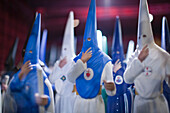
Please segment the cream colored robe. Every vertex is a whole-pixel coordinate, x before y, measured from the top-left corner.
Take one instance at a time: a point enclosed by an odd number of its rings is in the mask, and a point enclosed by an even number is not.
[[[72,59],[67,59],[67,64],[63,65],[65,66],[61,68],[57,65],[59,65],[59,61],[56,62],[54,66],[53,70],[49,77],[50,82],[55,85],[56,90],[57,94],[55,96],[55,112],[58,113],[73,113],[72,110],[73,112],[74,103],[76,96],[76,94],[72,92],[73,90],[73,86],[74,84],[68,81],[68,77],[67,76],[68,70],[72,67],[73,63]],[[64,80],[60,79],[64,76],[63,75],[67,78]]]
[[[149,54],[143,62],[140,62],[137,56],[139,55],[137,55],[127,67],[124,74],[124,79],[126,83],[134,83],[135,85],[136,90],[138,93],[139,94],[135,96],[134,105],[134,113],[169,113],[168,108],[167,102],[164,96],[161,91],[163,82],[166,78],[168,80],[170,76],[170,55],[162,49],[155,44],[153,43],[149,45]],[[170,86],[170,83],[167,84]]]

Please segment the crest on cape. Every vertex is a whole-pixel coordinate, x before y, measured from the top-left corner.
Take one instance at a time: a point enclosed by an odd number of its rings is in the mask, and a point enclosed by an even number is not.
[[[115,79],[115,83],[119,85],[123,83],[123,79],[122,76],[118,75],[117,75]]]
[[[146,76],[148,76],[152,74],[152,71],[151,67],[145,67],[144,71]]]
[[[85,72],[84,73],[84,78],[87,80],[91,80],[93,78],[94,74],[93,70],[91,68],[87,68]]]

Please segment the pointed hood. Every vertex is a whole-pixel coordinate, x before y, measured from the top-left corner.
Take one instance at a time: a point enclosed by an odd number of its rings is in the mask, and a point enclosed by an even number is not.
[[[126,56],[126,60],[127,62],[129,58],[130,58],[134,51],[134,41],[130,40],[129,42],[127,51]]]
[[[125,58],[124,57],[123,45],[122,40],[122,36],[121,25],[119,17],[117,15],[116,20],[116,21],[114,33],[112,45],[112,61],[113,65],[117,60],[118,59],[120,59],[121,62],[123,62]]]
[[[147,0],[140,0],[139,12],[138,21],[138,31],[137,38],[137,42],[139,46],[139,49],[142,49],[146,44],[148,45],[152,43],[153,41],[154,43],[153,32],[152,34],[152,29],[149,16],[149,12],[148,7]]]
[[[36,12],[35,16],[32,23],[34,23],[30,26],[29,31],[27,35],[27,37],[22,50],[22,57],[24,57],[26,48],[28,41],[29,38],[34,24],[36,18],[38,14],[38,12]]]
[[[100,49],[101,51],[102,49],[102,32],[99,30],[97,30],[97,38],[98,46]]]
[[[82,52],[85,52],[90,46],[92,50],[92,54],[93,53],[99,49],[98,47],[97,36],[97,28],[96,13],[96,2],[95,0],[91,0],[91,3],[89,9],[88,15],[87,17],[85,29],[83,43]]]
[[[161,47],[165,50],[170,53],[170,37],[168,23],[166,17],[163,17],[162,20],[162,28],[161,41]]]
[[[32,64],[34,64],[38,63],[39,55],[40,38],[41,22],[41,14],[39,13],[36,18],[33,26],[32,29],[29,39],[27,44],[25,53],[24,58],[24,62],[22,63],[24,63],[29,60],[30,60]]]
[[[49,63],[48,62],[49,66],[53,66],[56,60],[57,56],[57,47],[54,45],[52,45],[50,50]]]
[[[72,10],[69,14],[69,15],[66,26],[64,35],[62,47],[61,54],[61,59],[63,59],[66,55],[68,58],[72,58],[75,57],[74,42],[74,15]]]
[[[41,41],[40,54],[40,60],[45,63],[47,62],[45,62],[46,56],[46,48],[47,40],[47,36],[48,32],[47,29],[44,29]]]
[[[15,63],[15,59],[17,50],[18,44],[19,39],[17,37],[8,55],[7,59],[5,63],[6,70],[8,71],[12,69],[13,67],[14,69]]]
[[[77,37],[74,37],[74,48],[76,54],[77,48]]]
[[[103,53],[104,51],[107,55],[108,54],[108,50],[107,37],[106,36],[102,36],[102,47]]]

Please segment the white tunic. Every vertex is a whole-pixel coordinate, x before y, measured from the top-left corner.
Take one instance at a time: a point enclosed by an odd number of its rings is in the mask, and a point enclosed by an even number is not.
[[[68,77],[67,76],[68,70],[72,67],[73,63],[72,59],[67,59],[67,64],[66,64],[61,68],[58,66],[60,61],[56,61],[55,65],[54,66],[53,70],[50,76],[49,77],[50,82],[55,85],[56,90],[57,94],[55,96],[55,109],[56,113],[72,113],[74,105],[74,103],[76,95],[75,93],[72,93],[73,89],[73,86],[74,84],[68,81]]]
[[[91,99],[84,99],[82,98],[78,95],[75,101],[73,113],[105,113],[105,108],[103,100],[101,95],[97,95],[95,98]],[[80,76],[82,72],[83,73],[87,68],[87,64],[82,62],[80,59],[79,59],[76,64],[74,61],[74,64],[72,68],[68,74],[68,78],[71,82],[75,83],[76,78]],[[100,84],[102,85],[103,80],[106,80],[108,82],[115,82],[113,81],[112,64],[110,60],[105,66],[103,70]],[[116,89],[113,91],[106,90],[106,93],[110,96],[111,96],[115,95],[116,91]]]
[[[159,47],[157,45],[153,44],[154,45],[150,45],[149,50],[149,54],[143,62],[140,62],[138,58],[136,57],[132,60],[131,64],[126,68],[124,75],[124,79],[126,83],[134,83],[135,85],[136,91],[137,91],[139,95],[136,95],[134,103],[134,113],[169,113],[166,99],[164,97],[161,91],[162,84],[166,77],[170,76],[170,55]]]

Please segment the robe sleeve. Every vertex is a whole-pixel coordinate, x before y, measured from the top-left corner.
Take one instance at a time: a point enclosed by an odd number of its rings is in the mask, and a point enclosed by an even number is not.
[[[78,60],[77,60],[76,64],[74,61],[74,63],[68,72],[68,79],[70,82],[75,83],[76,79],[87,69],[87,64],[82,62],[80,59]]]
[[[56,76],[57,71],[61,71],[57,69],[60,67],[58,67],[58,63],[60,62],[56,61],[54,65],[53,69],[50,75],[49,76],[49,80],[52,85],[53,92],[54,91],[56,91],[55,82],[57,78],[57,74]]]
[[[138,58],[138,56],[140,52],[139,48],[137,46],[137,50],[136,48],[135,52],[133,52],[133,53],[129,58],[128,60],[127,58],[127,65],[128,67],[137,56]]]
[[[101,83],[103,83],[103,80],[106,80],[106,82],[113,82],[114,84],[113,77],[113,66],[110,60],[105,66],[102,73]],[[114,96],[116,93],[116,88],[112,91],[105,89],[107,94],[107,95],[112,96]],[[115,84],[115,86],[116,86],[116,85]]]
[[[19,75],[20,71],[19,71],[15,74],[14,75],[9,86],[10,90],[13,91],[18,91],[22,90],[22,87],[24,87],[24,80],[20,80],[19,77]]]
[[[135,57],[129,66],[128,65],[125,71],[123,76],[126,83],[130,84],[134,83],[135,78],[144,70],[144,67],[142,63],[141,64],[141,60],[140,62],[139,60],[136,56],[136,59]]]
[[[56,63],[55,63],[52,71],[50,75],[49,76],[49,80],[53,86],[55,83],[55,81],[57,77],[56,74],[57,71],[60,71],[58,69],[59,67],[58,66],[59,62],[57,60]]]

